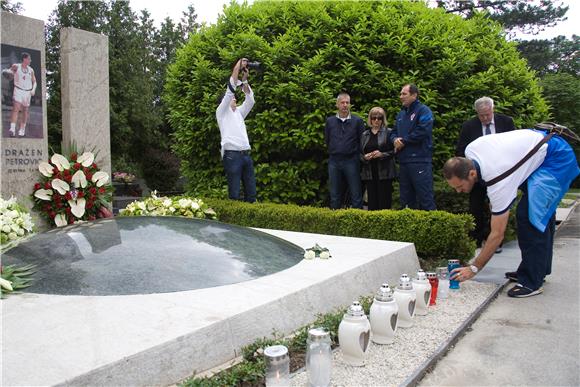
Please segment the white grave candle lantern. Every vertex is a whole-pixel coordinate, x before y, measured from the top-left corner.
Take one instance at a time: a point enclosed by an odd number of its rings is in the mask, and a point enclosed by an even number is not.
[[[362,307],[359,302],[355,301],[348,309],[339,326],[339,330],[338,334],[340,347],[345,363],[354,366],[364,366],[364,359],[369,346],[371,327]]]
[[[450,285],[448,275],[448,271],[447,267],[438,267],[437,270],[437,274],[439,279],[438,296],[439,299],[444,299],[448,298],[449,291],[449,287]]]
[[[415,310],[416,298],[416,294],[413,288],[413,286],[407,274],[402,274],[399,281],[399,284],[395,290],[394,297],[398,305],[399,310],[398,317],[398,327],[405,328],[413,326],[413,319]]]
[[[428,311],[429,301],[431,293],[431,285],[428,280],[426,274],[423,270],[418,270],[416,277],[413,281],[413,287],[415,291],[416,295],[416,304],[415,315],[426,315]]]
[[[306,366],[308,377],[308,387],[330,387],[332,362],[332,355],[330,334],[322,328],[309,329],[307,341]]]
[[[264,352],[266,365],[266,370],[265,383],[267,387],[284,386],[290,386],[289,360],[288,349],[282,345],[273,345],[265,348]]]
[[[369,316],[372,333],[372,341],[378,344],[389,344],[393,342],[397,326],[398,312],[398,306],[396,301],[394,300],[393,293],[388,284],[384,283],[379,289],[375,295],[373,303],[371,306]]]

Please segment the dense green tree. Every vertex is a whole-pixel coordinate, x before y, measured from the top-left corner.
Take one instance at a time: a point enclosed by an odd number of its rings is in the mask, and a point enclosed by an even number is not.
[[[19,2],[14,2],[11,0],[0,0],[0,9],[3,11],[18,14],[23,10],[22,4]]]
[[[166,112],[160,97],[162,91],[166,68],[175,55],[175,50],[182,45],[186,37],[185,33],[194,32],[198,26],[195,22],[196,16],[193,6],[188,7],[181,23],[175,24],[169,19],[162,23],[160,31],[156,29],[148,11],[142,11],[139,16],[131,10],[129,2],[112,0],[93,2],[67,1],[61,0],[51,15],[46,26],[49,141],[53,149],[59,149],[61,140],[60,55],[60,29],[64,27],[73,27],[109,36],[109,69],[111,146],[114,167],[117,162],[143,164],[152,155],[158,155],[156,166],[162,169],[175,164],[175,159],[163,164],[164,158],[171,157],[169,149],[171,129],[165,118]],[[155,181],[152,188],[157,188]]]
[[[560,72],[561,73],[547,74],[541,79],[540,83],[543,88],[543,92],[551,107],[551,119],[556,122],[574,130],[580,137],[580,117],[578,113],[580,110],[580,78],[576,75]]]
[[[398,98],[400,87],[407,82],[416,82],[421,90],[421,98],[435,113],[435,168],[439,168],[452,153],[462,122],[472,114],[472,103],[477,98],[487,94],[495,99],[500,110],[515,116],[517,126],[529,125],[547,117],[547,107],[540,95],[540,88],[512,43],[506,42],[500,25],[479,14],[468,21],[439,9],[429,9],[424,3],[394,2],[264,2],[247,5],[232,4],[214,26],[202,28],[179,52],[168,73],[165,98],[170,112],[170,121],[176,132],[176,152],[182,161],[182,172],[189,180],[189,187],[196,192],[222,194],[226,186],[219,154],[220,135],[215,118],[216,100],[223,90],[235,59],[244,56],[263,62],[262,71],[252,72],[250,81],[256,94],[256,104],[247,122],[257,174],[259,199],[269,201],[320,204],[326,200],[326,149],[323,138],[324,119],[335,112],[335,98],[340,89],[351,93],[354,112],[364,117],[372,105],[385,107],[390,125],[400,106]]]
[[[518,49],[522,55],[528,62],[529,66],[541,76],[553,73],[566,73],[578,76],[580,75],[580,60],[579,56],[580,50],[580,37],[577,35],[573,35],[572,39],[568,39],[564,36],[559,36],[549,40],[540,40],[518,41]]]
[[[466,18],[470,18],[477,14],[478,11],[487,11],[487,15],[493,20],[502,24],[507,31],[515,32],[518,31],[526,33],[536,33],[554,25],[561,21],[565,20],[565,15],[569,8],[568,6],[564,6],[562,1],[558,1],[542,0],[538,1],[528,0],[437,0],[438,7],[444,8],[446,12],[459,14]]]

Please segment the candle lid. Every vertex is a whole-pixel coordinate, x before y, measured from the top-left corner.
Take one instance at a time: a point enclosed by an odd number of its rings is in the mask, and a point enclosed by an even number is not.
[[[271,360],[281,360],[287,357],[288,355],[288,348],[282,345],[273,345],[275,346],[270,346],[265,348],[264,353],[265,356]]]
[[[421,269],[417,272],[416,277],[416,279],[422,281],[422,280],[426,280],[427,277],[425,272]]]
[[[363,307],[362,307],[358,301],[354,301],[350,307],[348,308],[347,313],[350,316],[363,316],[365,315]]]
[[[407,274],[402,274],[399,281],[399,284],[398,288],[402,290],[408,290],[413,289],[413,286]]]
[[[375,299],[378,301],[386,302],[388,301],[392,301],[393,299],[393,293],[391,289],[387,283],[384,283],[378,290],[375,295]]]
[[[320,326],[319,328],[314,328],[309,330],[308,332],[309,336],[309,340],[313,342],[316,341],[320,341],[325,340],[330,338],[330,333]]]

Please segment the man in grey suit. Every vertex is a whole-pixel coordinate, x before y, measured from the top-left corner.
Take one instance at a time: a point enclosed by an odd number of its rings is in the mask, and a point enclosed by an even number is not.
[[[494,113],[494,100],[488,97],[482,97],[475,101],[474,106],[477,116],[470,119],[463,123],[461,133],[456,147],[455,156],[465,157],[465,149],[469,143],[480,137],[485,135],[506,132],[516,129],[512,118],[506,115]],[[470,193],[469,200],[469,211],[474,216],[475,222],[475,228],[472,233],[472,237],[476,240],[477,246],[481,247],[482,243],[486,240],[490,230],[489,220],[490,216],[488,209],[486,186],[476,184]],[[499,253],[503,250],[501,244],[495,253]]]

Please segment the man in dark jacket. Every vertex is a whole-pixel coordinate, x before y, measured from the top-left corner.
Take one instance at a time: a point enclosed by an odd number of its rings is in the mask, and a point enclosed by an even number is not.
[[[360,175],[359,148],[359,139],[365,128],[362,118],[350,114],[350,96],[342,91],[337,98],[337,104],[338,111],[336,115],[327,118],[325,128],[325,139],[329,155],[328,165],[330,192],[330,209],[338,209],[342,207],[342,197],[347,187],[350,192],[352,207],[362,209],[362,193]]]
[[[487,134],[492,134],[505,132],[515,130],[515,126],[512,118],[506,115],[494,113],[494,100],[488,97],[482,97],[475,101],[474,106],[477,116],[470,119],[463,124],[460,136],[456,147],[455,156],[461,157],[465,157],[465,148],[473,141],[478,138]],[[486,239],[489,233],[490,227],[489,223],[490,215],[488,208],[487,191],[483,185],[476,184],[470,193],[469,198],[469,210],[475,220],[475,228],[472,232],[472,236],[476,241],[479,248]],[[503,250],[501,244],[495,253],[499,253]]]
[[[433,148],[432,139],[433,115],[430,109],[418,100],[419,90],[415,84],[407,84],[401,90],[400,97],[403,107],[397,116],[394,129],[390,135],[390,139],[395,148],[400,167],[399,173],[400,201],[402,208],[408,207],[413,209],[436,210],[433,188],[432,158]]]

